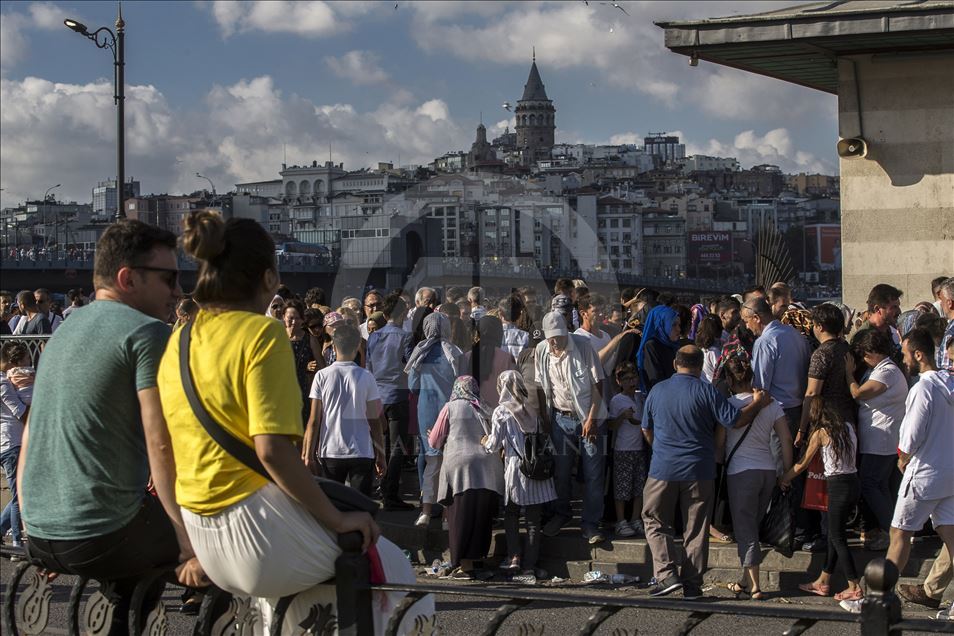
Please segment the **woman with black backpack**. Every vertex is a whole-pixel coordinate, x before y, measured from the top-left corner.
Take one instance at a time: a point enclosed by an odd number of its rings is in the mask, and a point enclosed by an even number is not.
[[[483,440],[484,446],[490,453],[504,449],[505,465],[504,471],[505,491],[504,522],[508,552],[500,568],[516,573],[536,574],[535,568],[540,548],[543,505],[557,498],[552,476],[552,457],[548,456],[547,436],[543,433],[539,415],[529,404],[529,393],[522,377],[517,371],[505,371],[498,377],[497,384],[501,402],[492,414],[490,435]],[[522,552],[519,532],[520,510],[522,506],[527,530],[527,546]]]

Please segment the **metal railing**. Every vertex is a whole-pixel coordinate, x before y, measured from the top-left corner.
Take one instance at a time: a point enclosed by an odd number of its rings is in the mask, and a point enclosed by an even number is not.
[[[4,335],[0,337],[0,346],[11,341],[23,343],[28,349],[30,353],[32,364],[35,368],[38,365],[42,352],[52,335],[30,335],[26,336],[20,335]]]
[[[590,607],[594,609],[577,632],[582,636],[593,634],[605,621],[624,610],[650,610],[689,613],[677,633],[684,636],[715,615],[790,621],[785,636],[797,636],[819,623],[858,624],[858,632],[866,636],[900,635],[905,631],[954,634],[954,622],[902,618],[900,599],[893,592],[898,579],[898,569],[884,558],[871,561],[864,571],[868,589],[859,614],[770,604],[726,604],[643,597],[614,598],[527,589],[415,584],[371,584],[369,559],[361,552],[361,536],[355,533],[338,536],[343,551],[335,563],[336,578],[326,584],[336,586],[336,607],[316,604],[294,633],[325,634],[336,625],[340,636],[370,636],[374,633],[372,592],[397,592],[407,594],[390,615],[384,633],[390,636],[397,634],[402,622],[417,603],[431,594],[499,600],[499,607],[480,632],[485,635],[497,634],[510,616],[537,603],[548,603],[563,607]],[[90,580],[78,577],[69,596],[66,630],[48,627],[53,590],[45,573],[26,561],[18,564],[5,591],[2,606],[3,631],[7,634],[106,634],[117,602],[110,582],[104,583],[83,603]],[[254,624],[262,619],[250,599],[235,597],[212,587],[205,596],[191,633],[195,636],[229,633],[250,633]],[[176,584],[172,566],[144,573],[134,591],[128,618],[129,634],[166,634],[168,626],[162,603],[144,617],[144,600],[157,585]],[[293,595],[279,600],[267,634],[280,636]],[[418,615],[408,634],[432,634],[439,628],[439,615],[424,618]],[[2,547],[2,556],[23,555],[22,549]],[[543,627],[523,625],[520,633],[543,633]],[[569,626],[563,626],[563,633],[570,633]]]

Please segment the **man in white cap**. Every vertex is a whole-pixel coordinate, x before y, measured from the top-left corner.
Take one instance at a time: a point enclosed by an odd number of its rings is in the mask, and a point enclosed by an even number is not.
[[[556,310],[545,315],[542,322],[544,341],[536,345],[535,382],[542,389],[546,402],[540,409],[550,416],[552,441],[555,451],[555,485],[558,499],[551,504],[553,516],[542,531],[547,536],[555,536],[571,518],[572,470],[578,455],[582,457],[584,486],[581,530],[591,545],[605,540],[598,527],[603,514],[604,469],[605,459],[605,409],[602,403],[601,390],[604,373],[598,358],[589,342],[582,336],[570,334],[564,317]]]

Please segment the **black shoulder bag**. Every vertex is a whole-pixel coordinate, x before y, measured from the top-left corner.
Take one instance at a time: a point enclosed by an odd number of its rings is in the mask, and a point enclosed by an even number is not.
[[[180,331],[179,350],[180,373],[184,391],[191,407],[195,415],[208,435],[221,447],[234,458],[269,481],[273,480],[257,456],[254,450],[229,433],[216,422],[202,404],[197,394],[189,365],[192,322],[188,322]],[[330,479],[322,478],[315,478],[321,488],[338,510],[344,512],[361,511],[375,515],[379,508],[378,504],[355,489]]]
[[[733,457],[751,430],[754,422],[748,425],[742,435],[732,449],[726,459],[722,466],[722,470],[718,476],[717,487],[715,491],[716,495],[716,501],[712,520],[712,524],[721,527],[731,527],[731,516],[729,506],[727,482],[728,474],[728,468]]]
[[[511,437],[507,434],[507,441],[519,459],[519,470],[523,475],[532,480],[546,480],[553,476],[555,465],[554,459],[546,435],[540,431],[539,418],[537,424],[537,431],[533,433],[524,433],[524,452],[521,454],[513,443]]]

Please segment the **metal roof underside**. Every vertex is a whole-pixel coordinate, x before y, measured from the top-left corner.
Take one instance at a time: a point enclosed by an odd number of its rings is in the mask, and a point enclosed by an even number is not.
[[[834,94],[838,92],[837,58],[842,55],[954,51],[954,1],[909,0],[905,2],[871,1],[824,2],[800,5],[766,13],[686,22],[657,22],[665,31],[665,45],[672,51],[702,60],[776,78]]]

